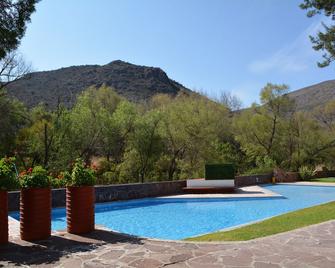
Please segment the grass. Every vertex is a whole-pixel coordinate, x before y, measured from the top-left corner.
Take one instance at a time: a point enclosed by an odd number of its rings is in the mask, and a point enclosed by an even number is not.
[[[278,216],[256,223],[229,231],[217,232],[193,238],[185,239],[188,241],[244,241],[267,236],[292,230],[310,225],[319,223],[334,219],[335,219],[335,202],[328,203],[292,212]]]
[[[335,178],[333,177],[330,177],[326,178],[318,178],[312,179],[309,181],[316,182],[322,182],[331,183],[335,183]]]

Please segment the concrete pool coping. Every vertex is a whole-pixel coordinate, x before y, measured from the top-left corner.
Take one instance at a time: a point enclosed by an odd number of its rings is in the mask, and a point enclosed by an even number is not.
[[[160,197],[158,198],[163,198],[167,199],[172,198],[261,198],[278,197],[282,197],[282,195],[257,185],[258,186],[248,186],[237,188],[236,192],[232,193],[220,194],[185,194],[175,195]]]
[[[318,186],[331,187],[335,187],[335,183],[327,182],[319,182],[303,181],[297,181],[299,182],[283,183],[277,183],[275,184],[284,185],[289,185],[306,186]]]

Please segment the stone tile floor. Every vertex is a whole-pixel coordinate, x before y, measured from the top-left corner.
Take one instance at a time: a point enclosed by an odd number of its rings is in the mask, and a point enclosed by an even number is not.
[[[222,267],[295,267],[314,267],[331,268],[335,267],[335,220],[277,235],[245,242],[209,243],[194,243],[152,240],[137,238],[114,233],[100,228],[90,235],[82,236],[77,236],[59,232],[46,241],[30,243],[14,238],[9,245],[0,247],[0,267],[24,266],[29,267],[39,266],[44,267],[136,267],[148,268],[153,267],[203,267],[207,268]]]

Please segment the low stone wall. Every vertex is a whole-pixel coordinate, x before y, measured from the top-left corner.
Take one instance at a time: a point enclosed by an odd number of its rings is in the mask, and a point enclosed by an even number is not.
[[[186,181],[169,181],[167,182],[162,182],[144,183],[115,185],[97,186],[95,187],[96,199],[97,203],[114,201],[121,200],[125,200],[141,198],[171,195],[183,193],[182,188],[186,186]],[[52,192],[52,207],[64,207],[66,202],[65,197],[65,189],[53,189]],[[20,192],[17,191],[8,193],[8,207],[9,211],[15,211],[19,210]]]
[[[237,176],[235,178],[235,186],[238,187],[248,186],[260,184],[271,183],[272,181],[273,174],[271,173],[267,174],[255,175]]]
[[[335,170],[324,170],[322,171],[316,171],[313,177],[316,178],[320,178],[335,177]]]

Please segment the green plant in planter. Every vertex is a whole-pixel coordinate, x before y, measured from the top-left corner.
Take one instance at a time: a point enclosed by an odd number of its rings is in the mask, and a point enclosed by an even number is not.
[[[89,168],[85,168],[83,161],[81,159],[77,159],[73,168],[71,175],[71,177],[67,184],[69,186],[94,186],[96,182],[96,178],[95,174],[93,170]]]
[[[0,190],[7,191],[14,190],[19,188],[19,184],[16,173],[15,164],[15,158],[2,158],[0,161]]]
[[[22,189],[35,188],[49,188],[51,183],[47,172],[44,168],[40,166],[36,166],[36,167],[28,169],[27,171],[21,173],[20,176],[20,181],[21,187]]]
[[[71,174],[67,171],[63,172],[62,172],[55,178],[52,177],[51,180],[51,184],[52,188],[65,188],[70,180],[71,182]]]

